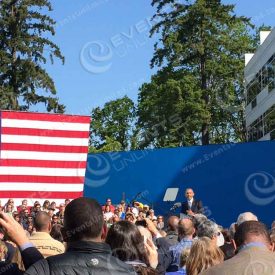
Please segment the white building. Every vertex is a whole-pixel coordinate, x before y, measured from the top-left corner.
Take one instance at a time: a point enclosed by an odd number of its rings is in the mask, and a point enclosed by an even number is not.
[[[261,44],[255,54],[246,54],[245,80],[246,90],[246,107],[245,111],[247,134],[248,141],[267,140],[275,140],[275,28],[270,32],[264,31],[260,33],[261,39]]]

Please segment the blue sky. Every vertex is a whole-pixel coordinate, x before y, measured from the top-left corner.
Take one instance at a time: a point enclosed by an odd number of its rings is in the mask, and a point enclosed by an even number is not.
[[[51,39],[59,45],[65,58],[64,66],[57,59],[53,65],[47,65],[46,69],[54,80],[56,85],[58,96],[61,102],[66,105],[66,113],[89,115],[93,107],[102,106],[105,102],[127,95],[136,101],[138,89],[142,83],[150,80],[150,76],[157,70],[149,67],[153,52],[153,48],[156,38],[148,38],[148,32],[151,24],[149,20],[155,11],[150,4],[151,0],[52,0],[53,10],[49,15],[57,21],[56,35]],[[275,0],[254,1],[250,0],[225,0],[222,2],[236,4],[236,14],[251,17],[254,24],[259,25],[265,24],[275,26]]]

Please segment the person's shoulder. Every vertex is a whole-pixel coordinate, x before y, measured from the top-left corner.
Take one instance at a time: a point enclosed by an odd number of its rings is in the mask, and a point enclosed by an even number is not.
[[[51,244],[53,244],[51,245],[57,248],[55,249],[57,249],[59,253],[63,253],[65,252],[65,248],[64,244],[57,240],[53,239]]]
[[[106,256],[106,254],[94,253],[85,253],[74,251],[67,252],[60,254],[48,257],[47,260],[50,266],[50,270],[59,270],[64,267],[69,268],[77,267],[82,268],[87,268],[87,263],[88,263],[93,262],[95,267],[101,269],[103,273],[105,268],[108,269],[110,263],[114,272],[111,274],[136,274],[131,266],[127,264],[115,257],[111,255]]]
[[[239,259],[239,254],[237,258],[237,255],[227,260],[206,270],[199,274],[202,275],[215,275],[234,274],[242,274],[241,270],[242,268],[242,266],[246,266],[248,262],[244,261],[244,264],[240,266],[239,263],[243,262]],[[239,273],[237,271],[238,269]]]
[[[61,248],[65,250],[65,247],[63,243],[51,237],[51,241],[53,245],[54,244],[56,247]]]
[[[198,199],[195,199],[194,197],[193,202],[193,203],[199,206],[200,205],[202,205],[202,200]]]
[[[204,272],[199,273],[199,275],[221,275],[225,273],[220,273],[223,271],[219,268],[219,264],[218,266],[214,266],[209,268],[208,269],[203,271]]]
[[[11,275],[20,275],[24,273],[18,268],[18,264],[16,263],[7,263],[1,262],[0,267],[0,274]]]
[[[174,251],[178,250],[180,246],[180,242],[178,243],[177,243],[169,247],[169,251]]]
[[[49,265],[46,259],[41,259],[35,263],[25,271],[24,275],[46,275],[50,274]]]

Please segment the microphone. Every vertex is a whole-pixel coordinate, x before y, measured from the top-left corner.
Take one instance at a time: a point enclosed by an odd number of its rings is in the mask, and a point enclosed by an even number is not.
[[[171,209],[170,207],[170,211],[172,211],[180,207],[181,207],[181,203],[179,202],[175,203],[172,207]]]

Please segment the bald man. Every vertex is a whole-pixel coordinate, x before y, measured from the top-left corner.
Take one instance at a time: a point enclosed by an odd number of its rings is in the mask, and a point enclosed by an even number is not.
[[[192,188],[187,188],[185,191],[185,193],[186,201],[181,204],[181,213],[187,215],[192,216],[195,214],[199,213],[203,213],[203,206],[201,201],[194,198],[195,194]]]
[[[171,246],[177,244],[179,242],[178,237],[178,228],[179,218],[176,216],[170,216],[167,221],[167,235],[164,237],[169,244]]]
[[[51,229],[51,219],[47,212],[41,211],[36,216],[34,220],[34,225],[36,229],[36,232],[33,232],[29,239],[39,251],[45,258],[49,256],[51,256],[59,254],[64,253],[65,249],[64,245],[60,242],[52,238],[49,233],[50,233]]]

